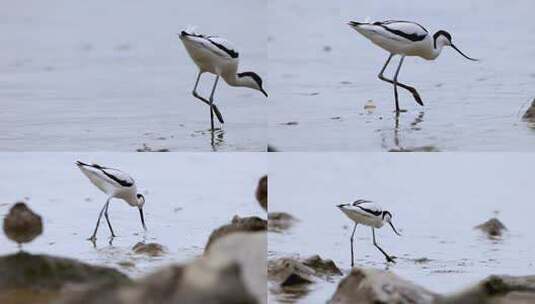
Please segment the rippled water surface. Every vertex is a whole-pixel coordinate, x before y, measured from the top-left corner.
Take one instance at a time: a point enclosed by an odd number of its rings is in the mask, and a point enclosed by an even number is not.
[[[154,270],[158,267],[173,262],[187,262],[203,253],[208,236],[216,228],[229,222],[234,215],[245,216],[251,215],[266,216],[253,197],[258,178],[266,172],[266,162],[262,155],[245,153],[235,154],[222,153],[209,155],[205,153],[134,154],[122,153],[103,154],[71,153],[1,153],[0,158],[1,176],[0,193],[0,218],[7,214],[12,203],[18,200],[25,200],[32,209],[44,218],[44,233],[30,244],[24,245],[23,249],[31,253],[40,253],[70,257],[86,262],[114,267],[133,276],[138,276]],[[90,183],[74,164],[77,159],[92,161],[122,169],[132,175],[138,186],[138,190],[147,198],[144,210],[148,232],[143,233],[138,211],[119,200],[112,200],[109,211],[110,219],[117,237],[109,244],[109,231],[103,218],[100,227],[95,248],[87,239],[92,233],[100,210],[106,201],[106,196]],[[160,257],[150,257],[134,254],[131,248],[138,242],[156,242],[166,247],[167,253]],[[8,240],[2,231],[0,235],[0,255],[14,253],[18,251],[16,244]]]
[[[284,1],[276,0],[269,3],[269,54],[270,82],[273,92],[269,107],[269,142],[282,151],[393,151],[405,150],[430,151],[535,151],[535,132],[519,119],[534,96],[535,70],[531,62],[535,55],[535,23],[531,22],[535,2],[527,0],[509,1],[481,0],[433,2],[423,0],[399,1]],[[477,63],[469,61],[447,47],[434,63],[417,58],[406,58],[400,73],[399,81],[415,86],[424,100],[425,107],[418,106],[407,92],[400,90],[400,106],[408,111],[396,120],[392,85],[378,80],[377,75],[389,55],[344,24],[349,20],[373,20],[396,19],[417,21],[433,33],[440,29],[450,31],[455,44],[468,55],[482,59]],[[396,57],[384,75],[392,77],[398,62]],[[363,108],[370,100],[377,107],[370,113]]]
[[[370,228],[358,225],[356,243],[356,265],[391,270],[402,277],[437,292],[447,293],[457,291],[491,274],[527,275],[535,273],[535,237],[532,232],[531,218],[533,213],[531,177],[535,156],[527,154],[512,154],[498,155],[478,153],[470,154],[433,154],[419,155],[399,154],[391,155],[328,153],[275,153],[270,162],[270,211],[286,211],[301,220],[286,233],[269,233],[269,259],[290,256],[307,257],[314,254],[331,259],[347,274],[350,270],[350,237],[353,223],[335,207],[338,203],[368,198],[377,202],[393,214],[393,222],[403,236],[397,237],[388,226],[376,231],[377,240],[385,251],[398,257],[397,263],[387,268],[383,256],[372,244]],[[332,296],[341,277],[336,277],[331,282],[319,281],[297,298],[297,303],[323,303]],[[509,229],[501,239],[491,240],[473,227],[496,215]],[[279,294],[272,284],[270,299],[272,303],[294,299],[296,295]]]
[[[227,2],[208,0],[190,2],[176,1],[161,1],[154,3],[139,1],[45,1],[32,1],[23,2],[1,1],[0,24],[3,30],[0,43],[0,151],[124,151],[168,149],[174,151],[264,151],[266,142],[266,98],[258,92],[244,88],[232,88],[221,82],[216,93],[216,100],[225,120],[224,131],[218,132],[213,140],[209,133],[209,112],[207,106],[199,102],[190,94],[198,71],[175,34],[188,25],[197,25],[200,32],[220,35],[232,41],[240,53],[240,70],[253,70],[265,77],[267,69],[265,1],[238,0]],[[200,85],[200,94],[208,96],[215,77],[205,74]]]

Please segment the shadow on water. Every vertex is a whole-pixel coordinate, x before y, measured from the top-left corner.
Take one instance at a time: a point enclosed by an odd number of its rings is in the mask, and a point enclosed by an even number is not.
[[[421,124],[424,122],[424,118],[425,112],[421,110],[414,119],[409,125],[411,127],[405,128],[400,127],[400,114],[395,112],[394,117],[394,124],[392,140],[393,144],[393,147],[390,147],[388,142],[389,136],[383,134],[382,144],[383,148],[389,152],[438,152],[439,150],[436,146],[432,145],[425,145],[421,146],[407,147],[402,144],[402,140],[404,133],[409,133],[418,131],[422,130]],[[385,129],[384,131],[388,131],[391,129]]]

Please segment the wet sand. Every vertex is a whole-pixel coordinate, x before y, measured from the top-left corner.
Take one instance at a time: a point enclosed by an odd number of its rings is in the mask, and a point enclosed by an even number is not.
[[[535,53],[535,24],[530,22],[535,4],[527,0],[513,2],[472,0],[431,3],[421,0],[400,2],[384,1],[380,3],[336,1],[271,1],[269,8],[269,35],[270,81],[274,89],[269,108],[269,143],[281,151],[396,151],[403,150],[426,151],[531,151],[535,149],[534,131],[520,118],[534,96],[532,88],[535,78],[535,70],[528,65]],[[442,28],[452,33],[454,43],[468,55],[481,59],[478,63],[471,62],[447,47],[435,62],[414,58],[406,58],[398,80],[417,88],[424,101],[425,107],[418,106],[407,92],[400,90],[400,106],[407,111],[397,121],[394,114],[393,86],[377,79],[377,75],[389,55],[344,24],[349,20],[364,21],[368,16],[371,20],[396,19],[417,21],[433,33]],[[384,75],[393,76],[399,59],[395,58]],[[370,114],[364,107],[370,99],[377,107]]]
[[[372,199],[393,213],[393,222],[403,237],[397,237],[388,226],[376,231],[377,240],[385,251],[398,257],[397,264],[387,266],[383,256],[372,244],[370,228],[358,225],[355,244],[357,265],[390,270],[404,278],[437,292],[446,293],[457,291],[492,274],[526,275],[535,273],[534,254],[535,238],[531,233],[530,219],[534,209],[531,203],[531,164],[535,163],[535,156],[527,154],[494,155],[490,153],[462,154],[391,155],[328,153],[274,153],[270,162],[270,211],[286,211],[301,220],[285,233],[268,233],[269,248],[268,259],[290,256],[307,257],[318,253],[322,258],[332,259],[346,275],[350,270],[350,237],[353,223],[335,207],[338,203],[360,199]],[[331,281],[320,280],[310,286],[305,294],[279,294],[277,288],[271,283],[270,302],[285,301],[301,303],[323,303],[332,296],[341,277],[336,277]],[[484,222],[495,215],[509,228],[501,239],[489,239],[473,227]]]
[[[202,254],[210,233],[220,226],[226,224],[237,214],[241,216],[254,215],[265,217],[265,213],[257,204],[254,193],[258,178],[267,172],[264,156],[250,153],[231,154],[225,153],[214,155],[203,153],[136,154],[130,153],[2,153],[0,157],[1,175],[5,183],[0,184],[0,218],[4,217],[13,202],[26,199],[29,206],[44,218],[44,234],[23,247],[25,251],[35,254],[45,254],[68,257],[92,264],[114,267],[135,278],[153,271],[161,266],[173,263],[185,263]],[[122,169],[134,177],[140,191],[147,198],[144,210],[148,231],[143,233],[138,211],[119,200],[112,200],[109,211],[110,219],[117,237],[109,244],[109,230],[102,218],[95,248],[87,239],[92,233],[100,210],[105,202],[106,196],[93,186],[74,164],[77,159],[95,161]],[[163,245],[166,251],[165,255],[153,257],[136,253],[131,249],[139,242],[153,242]],[[0,255],[14,253],[19,249],[0,232]]]
[[[212,139],[208,130],[210,126],[208,107],[194,99],[191,94],[198,71],[175,34],[188,25],[197,25],[199,31],[220,35],[233,42],[240,53],[240,70],[254,70],[265,77],[267,68],[265,6],[263,1],[233,1],[224,5],[220,1],[206,0],[185,5],[181,2],[167,1],[149,5],[145,3],[110,3],[103,1],[65,3],[61,1],[10,3],[9,8],[0,12],[4,34],[0,39],[0,130],[0,151],[135,151],[147,145],[153,150],[166,149],[173,151],[264,151],[266,143],[266,98],[260,93],[244,88],[232,88],[222,82],[217,90],[216,101],[226,122],[223,130]],[[205,74],[199,88],[199,93],[208,96],[215,77]],[[229,14],[241,17],[228,19]]]

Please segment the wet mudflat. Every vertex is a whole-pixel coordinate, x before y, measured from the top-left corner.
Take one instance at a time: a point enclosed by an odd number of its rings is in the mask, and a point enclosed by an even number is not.
[[[269,34],[270,82],[274,92],[269,107],[269,142],[280,151],[532,151],[535,147],[535,132],[520,118],[533,98],[532,86],[535,80],[535,70],[527,64],[535,54],[535,36],[530,34],[535,28],[530,21],[534,5],[531,0],[511,2],[474,0],[437,3],[416,0],[402,3],[388,1],[379,3],[335,1],[272,1],[269,6]],[[479,63],[469,62],[450,48],[445,48],[439,58],[433,62],[407,57],[402,67],[399,81],[417,87],[426,107],[418,106],[407,92],[400,90],[400,107],[408,111],[397,118],[394,114],[394,99],[392,86],[378,79],[377,75],[389,55],[345,24],[349,20],[364,20],[368,17],[372,20],[395,19],[416,21],[425,26],[431,33],[443,28],[451,33],[455,44],[468,55],[481,59]],[[384,75],[392,77],[399,59],[395,58]],[[375,107],[364,109],[370,101]]]
[[[23,199],[36,212],[43,217],[44,234],[23,247],[25,251],[34,254],[45,254],[70,258],[91,264],[111,267],[120,270],[134,279],[169,263],[186,263],[202,254],[210,233],[216,228],[229,222],[234,215],[245,216],[251,215],[264,216],[264,212],[256,203],[254,192],[258,178],[265,173],[265,161],[261,155],[247,154],[233,155],[225,153],[212,156],[200,153],[177,154],[133,154],[117,153],[113,154],[31,153],[4,153],[0,157],[2,169],[2,179],[7,182],[0,185],[0,219],[5,216],[13,202]],[[110,219],[117,237],[111,240],[103,217],[95,246],[87,239],[93,231],[99,213],[107,197],[89,182],[74,164],[77,159],[102,163],[122,169],[134,177],[140,191],[147,198],[144,210],[148,232],[143,232],[138,211],[120,200],[112,200],[109,211]],[[0,233],[0,254],[4,255],[17,252],[17,245],[6,238],[4,233]],[[139,242],[144,243],[149,247],[140,247]]]
[[[393,214],[393,222],[403,236],[397,237],[387,225],[376,232],[378,242],[387,253],[397,256],[397,263],[388,265],[380,252],[373,246],[369,227],[358,226],[356,236],[356,266],[390,271],[402,277],[437,293],[449,294],[470,286],[492,274],[529,275],[535,272],[533,261],[535,238],[531,233],[530,218],[534,211],[530,186],[531,166],[535,161],[533,155],[523,154],[496,155],[480,153],[468,154],[388,155],[329,153],[325,154],[295,153],[284,155],[276,152],[270,163],[270,210],[287,212],[298,219],[288,230],[269,232],[269,246],[268,259],[272,261],[285,257],[304,259],[317,254],[324,259],[332,259],[346,276],[350,271],[350,236],[354,224],[335,206],[340,203],[361,199],[374,200]],[[322,303],[330,299],[343,276],[332,276],[327,279],[314,279],[315,283],[282,289],[270,281],[270,302]],[[474,227],[496,216],[507,228],[501,237],[491,238]]]
[[[0,15],[5,34],[0,37],[1,58],[0,65],[0,149],[4,151],[144,151],[157,150],[184,151],[264,151],[266,142],[266,100],[261,94],[245,88],[231,88],[222,82],[216,92],[216,101],[226,122],[222,130],[211,137],[208,107],[195,99],[191,94],[198,71],[175,34],[188,25],[197,25],[199,31],[220,35],[233,42],[240,53],[240,69],[255,71],[262,76],[266,74],[266,37],[265,4],[260,1],[236,1],[223,5],[218,1],[206,0],[185,5],[175,1],[165,1],[157,4],[137,3],[109,3],[103,0],[89,3],[77,1],[66,4],[60,1],[12,3]],[[205,74],[198,90],[204,96],[208,96],[215,77]],[[226,18],[227,10],[240,18]]]

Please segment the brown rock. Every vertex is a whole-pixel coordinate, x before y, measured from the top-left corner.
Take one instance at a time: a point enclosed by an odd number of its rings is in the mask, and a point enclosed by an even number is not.
[[[387,304],[431,304],[440,299],[438,295],[421,287],[403,279],[392,273],[383,270],[358,268],[354,267],[348,276],[345,277],[339,284],[335,293],[328,303],[333,304],[351,304],[355,303],[364,304],[374,304],[378,303]]]
[[[502,236],[504,230],[508,230],[505,226],[501,221],[496,218],[491,218],[491,219],[481,224],[474,227],[476,229],[478,229],[486,233],[489,238],[497,238]]]
[[[530,106],[523,116],[522,119],[529,122],[535,122],[535,98],[534,98]]]
[[[316,271],[316,273],[325,275],[329,276],[334,275],[342,275],[341,271],[331,259],[323,259],[318,255],[313,255],[303,261],[303,264],[309,267],[310,267]]]
[[[249,293],[242,280],[240,267],[236,264],[229,264],[211,263],[201,258],[188,265],[177,265],[169,266],[129,285],[117,286],[108,286],[96,285],[83,290],[74,290],[66,293],[59,303],[64,304],[82,303],[87,304],[113,303],[118,304],[143,304],[148,303],[171,304],[179,303],[198,304],[257,304],[256,299]]]
[[[456,294],[444,298],[439,304],[452,304],[456,303],[469,304],[522,304],[535,303],[535,276],[522,276],[516,277],[503,275],[499,276],[493,275],[483,280],[474,286]]]
[[[281,258],[276,260],[272,260],[268,262],[268,279],[276,283],[282,287],[289,287],[297,285],[309,284],[315,282],[315,271],[311,268],[305,265],[299,261],[295,259],[291,258]]]
[[[281,232],[290,228],[297,222],[297,219],[291,215],[287,213],[283,212],[271,212],[269,213],[268,214],[268,230],[274,232]]]
[[[236,215],[233,218],[231,223],[220,227],[214,230],[209,237],[209,238],[205,247],[205,251],[206,253],[210,246],[215,240],[231,233],[240,232],[250,232],[267,231],[267,221],[258,217],[254,216],[241,218]]]
[[[160,256],[165,254],[165,248],[161,245],[157,243],[148,243],[146,244],[141,242],[137,242],[133,247],[132,250],[137,254],[144,254],[150,256]]]
[[[268,179],[267,175],[264,175],[259,181],[256,191],[256,198],[259,203],[263,209],[267,211],[268,205]]]
[[[9,239],[18,243],[19,245],[30,242],[42,233],[43,229],[42,221],[41,217],[28,208],[26,204],[22,202],[17,202],[10,210],[4,219],[3,228],[6,235]]]

